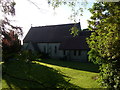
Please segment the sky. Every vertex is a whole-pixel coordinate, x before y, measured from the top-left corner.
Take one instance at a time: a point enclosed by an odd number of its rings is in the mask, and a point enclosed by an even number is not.
[[[29,30],[32,25],[32,27],[36,26],[40,26],[53,25],[62,24],[75,23],[69,19],[67,18],[69,18],[71,14],[71,10],[70,8],[66,6],[62,6],[54,10],[53,11],[53,7],[49,6],[47,2],[47,0],[30,0],[33,1],[39,8],[39,9],[33,4],[27,0],[13,0],[16,2],[15,11],[16,9],[16,14],[14,18],[17,21],[13,22],[17,25],[22,27],[23,31],[24,35],[23,33],[23,38],[21,39],[23,39]],[[85,8],[83,15],[84,16],[81,16],[77,17],[77,21],[78,23],[80,18],[81,28],[83,29],[87,28],[88,24],[87,21],[90,17],[91,16],[90,12],[86,9]],[[88,3],[87,8],[88,8],[92,7],[93,1],[89,2]]]

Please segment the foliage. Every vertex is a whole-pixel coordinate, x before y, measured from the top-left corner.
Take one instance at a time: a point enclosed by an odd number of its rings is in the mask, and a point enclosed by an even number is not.
[[[6,32],[8,31],[4,31],[3,30],[2,35],[4,35],[4,38],[2,38],[2,42],[3,56],[3,61],[6,62],[10,59],[12,59],[15,55],[16,54],[20,51],[21,47],[21,43],[19,39],[18,40],[18,35],[13,32],[15,31]]]
[[[1,34],[0,32],[1,35],[0,36],[2,39],[3,44],[2,42],[3,54],[3,58],[4,62],[6,60],[7,62],[7,59],[14,56],[14,53],[17,53],[20,49],[20,41],[18,37],[21,35],[22,35],[22,31],[21,27],[16,26],[11,23],[13,21],[9,19],[11,17],[9,16],[14,16],[15,14],[15,8],[14,8],[16,3],[12,0],[0,0],[0,7],[2,18],[1,16],[0,25]]]
[[[75,26],[74,26],[70,29],[71,33],[72,34],[73,34],[74,38],[77,34],[78,36],[79,29]]]
[[[24,50],[20,51],[17,55],[16,53],[15,59],[22,61],[28,62],[35,61],[39,61],[39,59],[48,59],[49,57],[49,55],[45,53],[40,52],[36,52],[29,50]]]
[[[83,10],[87,4],[87,0],[82,0],[84,1],[78,0],[48,0],[48,4],[52,6],[53,6],[54,9],[58,8],[58,7],[66,5],[67,6],[71,9],[72,12],[70,13],[72,13],[69,18],[70,19],[76,22],[76,17],[81,16],[82,16],[83,12]]]
[[[96,2],[90,10],[91,14],[92,12],[91,20],[89,20],[89,29],[93,31],[95,31],[91,34],[90,38],[87,39],[88,44],[91,49],[89,52],[89,59],[95,63],[101,64],[100,65],[100,74],[101,76],[100,81],[102,84],[104,86],[108,88],[120,88],[120,53],[120,18],[120,2],[98,2],[97,4]]]
[[[50,58],[49,53],[39,52],[39,58],[44,59],[46,59]]]
[[[40,58],[39,53],[30,51],[31,50],[24,50],[20,52],[16,55],[16,59],[20,61],[23,61],[28,62],[33,61],[39,58],[39,56]]]
[[[15,8],[14,8],[16,4],[13,0],[0,0],[0,8],[2,16],[2,18],[0,22],[0,28],[2,32],[7,31],[11,31],[11,30],[15,31],[16,34],[21,35],[22,35],[22,31],[21,27],[16,26],[11,23],[12,20],[9,20],[8,17],[16,15],[15,14]],[[3,33],[2,35],[4,36]]]
[[[14,7],[16,3],[12,0],[0,0],[0,6],[3,13],[10,15],[15,15],[15,11]]]

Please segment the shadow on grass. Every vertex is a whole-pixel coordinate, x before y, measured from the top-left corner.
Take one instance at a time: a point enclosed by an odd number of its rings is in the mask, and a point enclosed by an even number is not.
[[[52,68],[47,67],[39,64],[27,63],[19,61],[13,61],[9,63],[3,65],[3,81],[4,79],[8,86],[8,87],[12,89],[15,88],[18,90],[20,89],[21,90],[24,88],[28,89],[29,90],[29,89],[42,88],[47,88],[51,89],[54,88],[69,89],[69,88],[80,89],[80,90],[83,89],[70,83],[69,82],[69,78],[61,74],[59,71],[55,70]],[[5,88],[4,86],[3,88]]]
[[[98,68],[99,70],[99,66],[92,63],[88,63],[90,62],[86,63],[77,61],[67,61],[57,60],[51,59],[47,59],[45,60],[38,60],[41,62],[45,63],[59,66],[66,67],[74,69],[86,71],[98,73],[99,72]]]

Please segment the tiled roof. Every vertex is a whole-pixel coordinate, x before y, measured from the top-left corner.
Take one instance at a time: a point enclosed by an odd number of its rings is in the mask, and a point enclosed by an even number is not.
[[[67,37],[60,45],[59,49],[68,50],[74,50],[77,49],[75,50],[82,49],[86,50],[87,49],[88,51],[89,48],[86,42],[86,38],[90,36],[91,32],[92,31],[82,31],[79,33],[80,34],[74,37]]]
[[[66,50],[73,50],[77,49],[75,50],[82,49],[89,49],[87,44],[86,41],[86,36],[78,36],[74,37],[70,37],[69,39],[69,37],[64,40],[60,45],[59,49]]]
[[[69,24],[57,25],[46,26],[38,27],[31,27],[28,33],[24,39],[23,42],[62,42],[64,39],[64,37],[69,36],[73,36],[71,35],[69,30],[75,25],[78,27],[76,28],[80,28],[80,23],[75,24],[74,22],[73,24]]]

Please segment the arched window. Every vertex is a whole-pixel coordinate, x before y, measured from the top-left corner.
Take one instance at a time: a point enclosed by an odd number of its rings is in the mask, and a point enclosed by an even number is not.
[[[55,46],[54,52],[57,53],[57,47]]]
[[[44,46],[44,53],[46,53],[46,46]]]
[[[64,49],[63,51],[63,55],[66,55],[66,51]]]
[[[75,49],[74,51],[74,56],[76,56],[77,55],[77,51]]]

